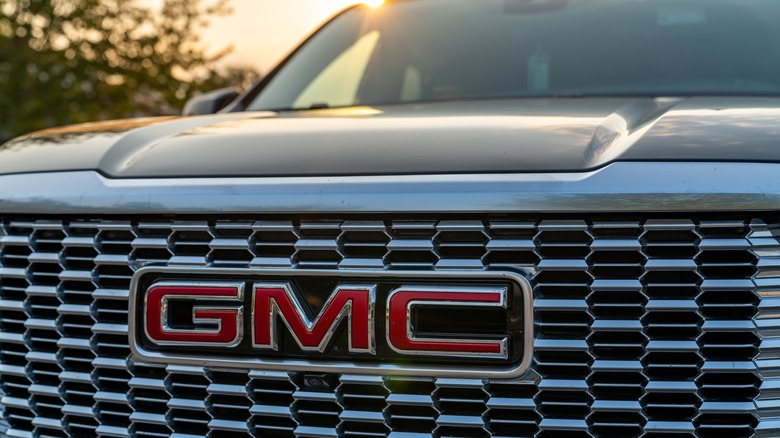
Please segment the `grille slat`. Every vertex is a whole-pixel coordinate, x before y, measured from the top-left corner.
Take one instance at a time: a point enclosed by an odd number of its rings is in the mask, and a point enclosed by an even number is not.
[[[768,220],[729,218],[582,219],[484,216],[438,220],[409,217],[358,217],[345,220],[270,218],[247,220],[0,220],[0,405],[9,436],[218,436],[235,433],[266,437],[309,436],[360,437],[400,436],[475,437],[707,437],[776,436],[780,426],[780,226]],[[321,375],[301,373],[229,372],[200,368],[151,366],[129,360],[126,305],[130,280],[135,270],[152,262],[170,265],[340,269],[522,269],[535,287],[535,365],[527,377],[518,382]],[[312,377],[326,384],[317,388],[306,382]]]

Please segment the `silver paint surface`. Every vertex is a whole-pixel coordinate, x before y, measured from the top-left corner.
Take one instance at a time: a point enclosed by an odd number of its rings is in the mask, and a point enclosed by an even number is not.
[[[230,113],[204,117],[147,119],[88,124],[40,132],[0,145],[0,174],[86,170],[93,170],[111,178],[172,177],[254,177],[392,175],[556,172],[579,172],[596,169],[617,161],[725,161],[780,162],[780,148],[777,143],[780,126],[780,99],[766,98],[604,98],[473,101],[277,113],[269,112]]]

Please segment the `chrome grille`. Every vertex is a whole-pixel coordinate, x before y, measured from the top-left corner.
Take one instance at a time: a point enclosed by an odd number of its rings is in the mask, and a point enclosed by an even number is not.
[[[342,437],[483,437],[717,437],[778,436],[780,428],[780,246],[773,220],[743,217],[681,217],[627,219],[508,216],[434,218],[410,217],[300,218],[149,220],[0,220],[0,403],[6,435],[15,437],[126,436],[162,437],[221,436],[228,431],[258,436]],[[231,371],[137,363],[127,358],[127,302],[129,282],[134,270],[151,263],[279,268],[444,270],[521,269],[533,276],[536,330],[534,372],[518,382]]]

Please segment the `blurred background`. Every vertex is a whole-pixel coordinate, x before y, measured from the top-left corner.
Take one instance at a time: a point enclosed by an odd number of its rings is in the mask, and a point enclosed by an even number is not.
[[[228,86],[247,87],[266,72],[321,22],[345,7],[358,2],[354,0],[0,0],[0,144],[18,135],[53,126],[109,119],[178,114],[187,99],[198,93]]]

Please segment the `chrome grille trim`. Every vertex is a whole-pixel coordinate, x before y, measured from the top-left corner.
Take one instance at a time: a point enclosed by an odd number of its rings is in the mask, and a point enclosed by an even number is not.
[[[699,436],[776,436],[780,417],[780,400],[777,396],[777,304],[773,301],[780,282],[780,250],[776,222],[730,215],[707,216],[687,214],[629,221],[591,214],[576,219],[520,215],[445,216],[443,220],[399,215],[376,215],[339,220],[303,216],[294,220],[276,216],[248,219],[15,220],[0,220],[0,400],[8,436],[220,436],[226,432],[252,433],[258,436],[404,437],[409,436]],[[146,364],[127,359],[127,290],[132,273],[149,262],[191,266],[277,266],[326,269],[371,265],[393,270],[521,268],[533,273],[537,330],[535,371],[519,382],[323,374],[328,389],[310,388],[301,373],[232,371]]]
[[[751,249],[758,257],[757,270],[754,280],[757,294],[762,298],[755,321],[757,331],[762,340],[756,360],[756,365],[762,379],[759,396],[755,402],[756,412],[761,421],[756,429],[756,437],[772,437],[780,435],[780,245],[776,237],[780,231],[780,227],[775,224],[769,225],[759,222],[753,224],[750,237]]]
[[[316,213],[426,213],[541,212],[719,212],[726,208],[731,211],[776,211],[780,205],[780,182],[777,177],[780,165],[770,163],[645,162],[617,162],[592,171],[559,173],[355,176],[349,177],[169,178],[110,179],[94,171],[59,172],[34,174],[0,175],[0,211],[24,214],[125,215],[150,214],[254,214],[258,212],[283,214]]]

